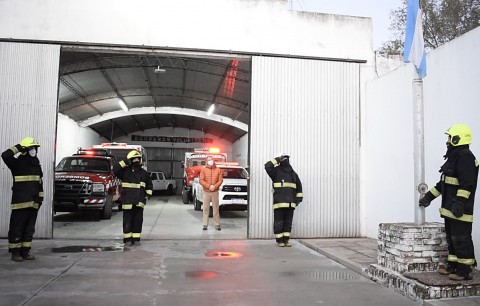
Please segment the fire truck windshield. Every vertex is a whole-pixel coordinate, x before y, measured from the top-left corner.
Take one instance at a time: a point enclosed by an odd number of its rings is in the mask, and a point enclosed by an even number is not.
[[[78,156],[74,157],[67,157],[61,160],[59,164],[56,166],[55,171],[60,172],[87,172],[104,173],[108,173],[110,169],[109,163],[107,159],[91,158]]]

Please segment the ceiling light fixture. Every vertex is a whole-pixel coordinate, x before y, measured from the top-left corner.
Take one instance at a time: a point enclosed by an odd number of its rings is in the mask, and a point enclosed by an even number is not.
[[[213,112],[215,108],[215,105],[213,104],[212,103],[207,112],[207,115],[211,115]]]
[[[125,103],[121,100],[119,100],[118,103],[122,109],[122,110],[127,111],[128,111],[128,108]]]
[[[158,67],[154,69],[154,72],[157,74],[166,72],[166,69],[162,68],[159,67],[161,66],[156,66]]]

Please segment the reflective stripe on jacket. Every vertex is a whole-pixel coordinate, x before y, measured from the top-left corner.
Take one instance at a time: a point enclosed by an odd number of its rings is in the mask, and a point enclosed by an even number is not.
[[[122,209],[131,209],[135,206],[144,208],[146,202],[146,197],[153,194],[153,184],[147,171],[143,169],[140,165],[131,164],[127,165],[123,160],[113,165],[113,170],[115,174],[122,182],[122,196],[121,194]]]
[[[273,159],[265,164],[265,169],[267,173],[272,180],[272,185],[274,190],[273,197],[273,209],[284,208],[295,208],[303,199],[302,184],[296,172],[289,166],[286,167],[280,166],[277,159]]]
[[[441,176],[439,181],[430,191],[435,197],[442,196],[442,202],[440,211],[441,217],[467,222],[473,222],[473,216],[475,195],[477,183],[479,168],[478,162],[473,154],[470,150],[468,145],[464,145],[455,148],[441,168]],[[464,207],[464,215],[458,218],[453,215],[452,211],[452,203],[455,201],[462,203]]]
[[[19,152],[21,148],[17,145],[8,149],[2,153],[2,159],[11,171],[13,178],[12,192],[11,209],[39,208],[43,201],[43,185],[42,180],[43,174],[38,157],[31,157],[30,155],[23,153],[15,157]]]

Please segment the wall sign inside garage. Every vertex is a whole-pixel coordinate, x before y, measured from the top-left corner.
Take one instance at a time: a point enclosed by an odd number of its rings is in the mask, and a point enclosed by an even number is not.
[[[136,135],[132,135],[131,138],[132,141],[139,141],[158,142],[162,142],[183,143],[213,143],[213,139],[209,138],[200,138],[180,137],[158,136],[148,136]]]

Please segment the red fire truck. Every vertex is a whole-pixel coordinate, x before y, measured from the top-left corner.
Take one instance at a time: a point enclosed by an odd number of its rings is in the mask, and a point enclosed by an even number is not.
[[[199,176],[202,168],[206,165],[206,161],[208,156],[212,156],[216,162],[227,162],[227,153],[220,153],[220,150],[217,148],[209,148],[207,149],[195,149],[194,152],[185,152],[185,159],[182,166],[184,167],[183,182],[182,196],[182,200],[184,204],[188,204],[193,201],[192,190],[192,184],[194,179]]]
[[[145,148],[140,145],[133,145],[125,143],[118,143],[114,142],[112,143],[103,143],[99,145],[93,145],[91,149],[98,150],[107,150],[107,152],[115,157],[119,161],[124,160],[126,161],[128,153],[132,150],[138,150],[142,155],[142,160],[143,168],[147,171],[147,154]]]

